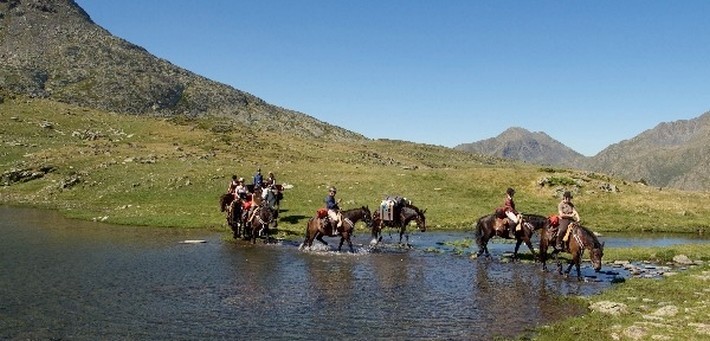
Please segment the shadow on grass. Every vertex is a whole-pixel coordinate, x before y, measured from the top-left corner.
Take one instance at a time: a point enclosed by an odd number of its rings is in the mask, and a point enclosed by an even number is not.
[[[302,221],[311,217],[309,217],[302,215],[288,215],[290,216],[286,216],[279,218],[279,221],[291,224],[298,224]]]

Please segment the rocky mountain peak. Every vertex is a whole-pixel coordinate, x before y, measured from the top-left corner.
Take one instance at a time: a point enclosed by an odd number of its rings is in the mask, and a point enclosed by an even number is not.
[[[170,116],[180,115],[192,117],[206,115],[218,116],[253,128],[330,139],[364,139],[362,135],[323,122],[301,113],[268,104],[257,97],[224,84],[212,81],[150,54],[144,49],[113,35],[93,22],[88,14],[72,0],[0,0],[0,90],[35,97],[40,97],[81,106],[128,114]]]

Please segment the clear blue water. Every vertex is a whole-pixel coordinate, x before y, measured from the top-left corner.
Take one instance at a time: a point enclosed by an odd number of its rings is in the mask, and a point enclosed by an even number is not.
[[[442,242],[472,237],[470,233],[433,232],[413,233],[410,239],[415,249],[409,250],[398,248],[385,235],[384,245],[374,252],[368,249],[369,235],[358,235],[356,254],[327,251],[299,251],[296,243],[252,244],[230,241],[227,233],[117,226],[63,219],[57,213],[0,206],[0,340],[59,339],[82,340],[111,339],[324,339],[345,338],[450,339],[489,340],[495,336],[515,337],[536,326],[585,312],[584,308],[561,302],[556,298],[565,295],[586,295],[596,293],[612,285],[609,281],[580,282],[540,270],[538,265],[500,263],[495,255],[512,249],[512,244],[493,244],[494,258],[477,260],[450,252]],[[205,243],[181,244],[188,239],[203,239]],[[606,242],[625,243],[623,236]],[[440,248],[441,252],[424,252],[430,248]],[[338,240],[330,238],[332,248]],[[592,271],[585,265],[585,274]]]

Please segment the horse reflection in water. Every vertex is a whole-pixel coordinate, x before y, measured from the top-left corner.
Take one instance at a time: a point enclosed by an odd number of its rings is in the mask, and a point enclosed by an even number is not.
[[[361,206],[363,207],[342,211],[342,225],[337,231],[339,232],[340,240],[338,251],[341,251],[344,242],[347,241],[351,252],[355,253],[351,239],[355,225],[359,221],[364,221],[367,226],[371,228],[372,222],[372,214],[367,206]],[[305,238],[299,249],[306,247],[311,248],[314,238],[325,245],[329,244],[323,240],[323,236],[333,237],[337,237],[336,230],[333,222],[326,218],[313,217],[308,220],[306,231]]]
[[[572,266],[576,267],[578,281],[582,279],[580,268],[581,259],[585,250],[589,250],[591,262],[595,271],[599,272],[602,266],[602,262],[604,243],[601,243],[591,230],[583,226],[573,222],[568,228],[571,229],[567,245],[566,251],[572,255],[572,259],[568,261],[568,266],[565,272],[566,274],[570,273]],[[556,235],[556,231],[547,226],[541,232],[540,245],[540,259],[543,265],[543,270],[547,270],[546,262],[547,256],[547,250],[550,245],[555,245]],[[555,248],[550,255],[557,261],[558,267],[558,272],[562,275],[562,265],[558,258],[559,253],[563,251]]]
[[[537,257],[531,242],[531,239],[535,231],[544,228],[549,222],[548,218],[540,215],[530,214],[523,214],[522,217],[521,229],[514,231],[514,237],[516,240],[516,244],[512,258],[513,262],[516,259],[520,245],[524,242],[532,254],[533,258]],[[494,213],[478,218],[475,229],[475,238],[479,249],[477,255],[480,256],[485,253],[486,256],[490,256],[487,246],[489,240],[495,236],[506,239],[513,239],[508,236],[506,231],[502,231],[495,228],[496,216]]]
[[[409,243],[409,235],[407,232],[407,227],[411,221],[415,221],[417,226],[421,232],[426,232],[426,219],[425,215],[426,209],[421,210],[414,205],[409,204],[404,206],[399,210],[399,214],[392,220],[388,221],[382,220],[381,213],[379,210],[373,215],[372,234],[373,239],[371,244],[375,244],[382,241],[382,231],[383,227],[399,228],[399,243],[402,244],[402,237],[405,236],[406,240],[406,245],[412,247]]]

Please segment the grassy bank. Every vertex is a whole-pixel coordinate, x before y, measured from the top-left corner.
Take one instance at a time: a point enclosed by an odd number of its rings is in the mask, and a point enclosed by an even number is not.
[[[592,312],[583,316],[573,318],[541,328],[533,339],[539,340],[710,340],[710,290],[707,286],[710,282],[710,248],[705,244],[694,244],[659,248],[610,249],[604,253],[607,262],[617,260],[648,261],[664,263],[672,259],[674,255],[684,254],[694,260],[702,260],[704,265],[692,266],[687,269],[661,279],[651,279],[633,278],[599,294],[580,301],[590,306]]]
[[[85,219],[100,219],[111,223],[166,227],[227,229],[217,203],[232,173],[250,179],[257,167],[275,172],[278,181],[294,186],[286,191],[280,225],[283,233],[301,233],[306,220],[321,205],[328,185],[338,186],[344,209],[367,204],[373,209],[386,194],[405,195],[420,207],[427,208],[428,225],[432,228],[469,228],[476,219],[502,204],[505,188],[515,186],[517,206],[526,213],[553,214],[561,191],[572,190],[585,224],[598,231],[657,231],[690,232],[709,229],[707,217],[710,212],[710,194],[685,192],[649,187],[595,173],[546,168],[460,152],[441,147],[386,140],[367,140],[356,142],[330,142],[304,139],[265,131],[252,131],[220,118],[189,119],[181,118],[168,119],[117,115],[45,101],[7,98],[0,106],[0,167],[1,171],[51,169],[41,177],[27,181],[5,181],[0,188],[0,203],[27,205],[58,210],[70,217]],[[608,192],[600,188],[609,183],[619,188],[619,192]]]

